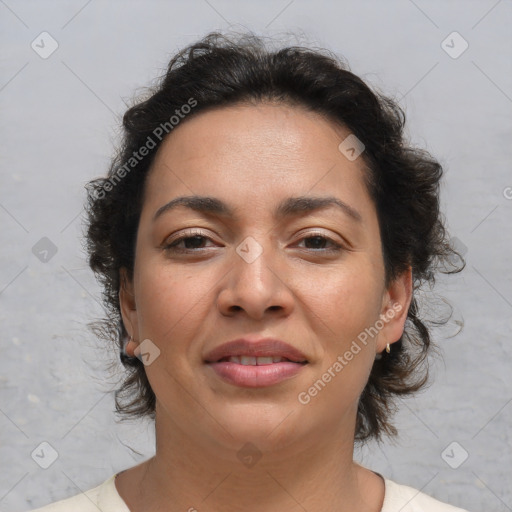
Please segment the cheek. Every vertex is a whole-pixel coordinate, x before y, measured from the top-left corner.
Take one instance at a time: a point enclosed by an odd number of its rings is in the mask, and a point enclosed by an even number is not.
[[[176,332],[181,333],[186,326],[191,324],[192,320],[201,309],[201,301],[207,293],[209,288],[207,280],[195,278],[192,270],[188,274],[164,264],[148,262],[140,268],[137,293],[139,298],[138,304],[139,322],[142,337],[153,339],[158,343],[166,343],[176,338]]]
[[[381,286],[378,272],[372,272],[372,266],[367,264],[356,267],[349,272],[340,274],[338,281],[325,287],[329,300],[329,308],[332,312],[333,332],[338,333],[337,339],[327,347],[326,359],[323,366],[322,371],[327,371],[330,367],[330,374],[337,375],[332,380],[333,384],[330,390],[338,397],[355,398],[361,393],[368,379],[375,356],[375,340],[369,329],[379,318],[382,297],[381,292]]]
[[[138,307],[139,333],[141,340],[150,339],[160,350],[158,358],[150,365],[146,367],[146,372],[152,388],[159,398],[166,397],[165,401],[181,403],[183,399],[181,382],[189,382],[193,377],[191,363],[197,355],[193,353],[195,346],[193,342],[204,321],[205,316],[211,308],[207,303],[212,298],[207,294],[211,286],[206,279],[197,279],[197,269],[194,279],[192,270],[187,273],[161,263],[152,266],[148,263],[140,273],[138,295],[140,299],[140,307]]]
[[[328,269],[323,273],[315,272],[308,277],[307,271],[301,274],[300,288],[305,302],[309,307],[314,308],[314,313],[325,325],[328,335],[331,339],[336,335],[338,341],[348,342],[377,319],[380,311],[381,297],[381,289],[379,277],[370,265],[362,261],[355,264],[341,266],[337,269]]]

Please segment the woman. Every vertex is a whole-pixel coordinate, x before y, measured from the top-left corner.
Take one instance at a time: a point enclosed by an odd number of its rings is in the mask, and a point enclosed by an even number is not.
[[[151,459],[117,474],[89,492],[40,509],[46,511],[273,511],[292,510],[352,512],[461,511],[414,489],[395,483],[353,461],[354,443],[397,433],[390,420],[395,398],[415,392],[427,382],[425,359],[432,345],[414,295],[420,285],[431,283],[441,264],[445,272],[456,271],[439,210],[440,165],[426,153],[408,146],[403,139],[404,116],[396,104],[373,91],[330,54],[297,47],[271,51],[254,35],[231,39],[212,33],[172,58],[168,71],[150,97],[129,109],[124,116],[125,139],[107,177],[90,183],[88,236],[89,264],[104,286],[108,318],[105,331],[113,333],[128,373],[115,403],[123,416],[155,419],[156,453]]]

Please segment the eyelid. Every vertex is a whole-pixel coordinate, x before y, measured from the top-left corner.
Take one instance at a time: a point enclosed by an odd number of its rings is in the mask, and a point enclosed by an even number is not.
[[[210,235],[196,228],[192,228],[187,231],[179,232],[179,234],[173,238],[167,238],[161,246],[166,250],[173,250],[177,252],[190,253],[199,253],[209,249],[208,247],[204,247],[192,249],[180,248],[174,246],[189,238],[200,237],[211,242],[215,242]],[[332,244],[330,248],[321,248],[317,249],[301,248],[300,249],[318,254],[339,253],[340,251],[347,250],[349,245],[345,241],[341,242],[337,241],[331,236],[323,232],[313,228],[313,231],[307,231],[300,233],[295,243],[304,241],[308,239],[317,237],[322,238],[328,243]]]
[[[322,237],[326,239],[334,244],[338,245],[344,248],[350,248],[351,246],[350,242],[344,237],[339,234],[340,233],[333,234],[332,230],[323,231],[319,230],[322,228],[316,228],[306,228],[301,232],[298,233],[299,240],[306,238],[318,236]]]
[[[327,243],[330,243],[332,247],[325,249],[306,249],[315,252],[334,252],[346,249],[347,244],[343,241],[344,242],[337,241],[334,237],[330,236],[323,232],[317,231],[312,231],[301,234],[297,241],[301,242],[309,238],[313,238],[318,237],[325,239]]]
[[[162,245],[167,246],[173,243],[190,237],[199,236],[203,237],[211,241],[213,241],[212,237],[206,232],[202,231],[197,228],[191,228],[188,230],[181,231],[175,236],[170,236],[165,239]]]

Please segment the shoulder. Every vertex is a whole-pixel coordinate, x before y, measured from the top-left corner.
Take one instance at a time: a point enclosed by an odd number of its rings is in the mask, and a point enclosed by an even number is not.
[[[96,487],[74,496],[63,500],[52,503],[41,508],[34,509],[29,512],[68,512],[72,510],[74,512],[129,512],[128,508],[117,492],[115,485],[115,474]]]
[[[409,486],[398,484],[385,478],[385,495],[383,505],[381,512],[468,512],[466,510],[441,502],[422,492]]]

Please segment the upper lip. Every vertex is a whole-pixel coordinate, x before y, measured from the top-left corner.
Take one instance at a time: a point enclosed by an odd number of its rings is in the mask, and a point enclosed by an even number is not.
[[[290,345],[280,340],[272,338],[263,338],[257,339],[241,338],[223,344],[208,352],[205,358],[205,362],[209,363],[216,362],[224,358],[234,356],[270,357],[280,357],[288,359],[293,362],[307,362],[305,355],[297,349]]]

